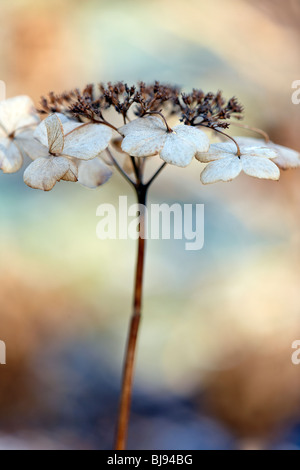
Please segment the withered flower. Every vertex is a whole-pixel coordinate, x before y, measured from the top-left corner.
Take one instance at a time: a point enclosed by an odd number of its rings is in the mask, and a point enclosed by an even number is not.
[[[236,178],[242,171],[248,175],[261,179],[279,180],[280,176],[280,172],[277,166],[269,159],[276,159],[278,155],[275,149],[271,149],[266,147],[253,147],[239,146],[240,155],[237,155],[237,147],[231,142],[226,143],[212,144],[209,151],[210,152],[196,155],[199,161],[208,164],[201,174],[201,180],[203,184],[209,184],[223,181],[227,182]]]
[[[270,141],[266,143],[264,140],[255,138],[247,137],[237,137],[236,140],[238,144],[250,146],[262,146],[270,148],[276,151],[278,155],[274,161],[279,168],[283,170],[294,169],[300,167],[300,153],[294,150],[287,147],[276,144]]]
[[[43,148],[48,150],[48,155],[36,158],[29,166],[24,173],[24,180],[26,184],[32,188],[47,191],[51,190],[60,180],[78,182],[78,164],[77,159],[85,161],[95,159],[108,145],[112,135],[111,129],[107,127],[93,124],[81,124],[71,121],[56,114],[53,114],[43,121],[36,130],[34,134],[36,139],[42,144]],[[88,176],[89,170],[80,169],[85,181]]]
[[[33,141],[32,130],[37,126],[40,121],[32,100],[26,96],[19,96],[17,97],[8,99],[0,102],[0,169],[5,173],[15,173],[22,167],[23,161],[23,152],[28,152],[34,145]]]
[[[134,157],[147,157],[159,154],[161,159],[168,163],[183,167],[189,165],[197,153],[208,151],[210,144],[209,138],[204,132],[192,126],[178,125],[171,129],[166,125],[160,117],[154,116],[145,116],[147,117],[137,119],[122,127],[119,130],[125,137],[122,144],[122,150]]]
[[[0,168],[6,172],[16,171],[23,163],[22,153],[27,153],[34,160],[24,172],[24,182],[32,188],[49,191],[60,181],[79,182],[88,188],[96,188],[106,182],[111,176],[113,167],[117,169],[135,191],[140,214],[139,220],[138,253],[134,295],[134,306],[129,329],[129,335],[125,356],[119,416],[116,441],[116,450],[125,450],[128,430],[136,348],[142,310],[143,274],[144,270],[147,196],[150,187],[168,163],[186,168],[195,158],[206,165],[201,174],[201,183],[206,184],[233,180],[242,172],[260,179],[279,180],[281,168],[299,167],[299,153],[269,142],[265,133],[257,131],[266,137],[266,142],[259,139],[234,138],[225,132],[230,126],[233,119],[242,120],[244,108],[235,97],[225,100],[221,92],[205,94],[200,88],[189,93],[181,92],[180,88],[155,82],[148,85],[143,82],[130,86],[122,82],[103,84],[98,86],[88,85],[81,91],[77,89],[58,95],[51,93],[42,100],[40,113],[49,116],[38,126],[33,135],[32,129],[37,123],[38,119],[31,100],[26,97],[19,97],[0,103]],[[209,129],[229,140],[230,142],[211,145],[204,129]],[[158,166],[150,176],[147,166],[151,155]]]

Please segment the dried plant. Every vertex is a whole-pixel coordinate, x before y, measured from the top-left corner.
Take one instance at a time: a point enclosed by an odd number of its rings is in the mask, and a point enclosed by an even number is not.
[[[27,154],[34,161],[25,169],[24,182],[32,188],[50,191],[60,181],[78,182],[90,188],[96,188],[110,179],[114,167],[128,181],[134,190],[141,208],[145,207],[150,186],[168,164],[186,167],[195,159],[207,164],[201,174],[202,184],[231,181],[242,172],[261,179],[279,180],[281,170],[300,166],[300,153],[270,142],[267,135],[259,129],[251,129],[261,135],[261,139],[231,137],[225,132],[232,124],[250,129],[239,122],[243,119],[243,107],[235,97],[225,100],[221,92],[205,93],[201,90],[194,90],[190,93],[182,93],[179,88],[157,82],[147,85],[142,82],[135,87],[120,82],[96,86],[88,85],[83,91],[75,90],[58,95],[51,93],[42,99],[39,113],[47,117],[37,126],[39,117],[29,97],[12,98],[0,103],[0,168],[6,173],[18,171],[23,164],[23,154]],[[145,252],[145,213],[141,209],[133,309],[124,364],[124,370],[116,445],[116,449],[126,449],[136,349],[142,309],[143,280]],[[229,141],[212,145],[204,129],[210,129],[223,137]],[[147,158],[155,155],[158,167],[146,182]]]

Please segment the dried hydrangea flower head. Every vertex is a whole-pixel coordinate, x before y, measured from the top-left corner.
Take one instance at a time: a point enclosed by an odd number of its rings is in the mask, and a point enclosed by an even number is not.
[[[101,161],[97,162],[85,167],[80,167],[79,160],[87,161],[96,159],[108,145],[112,135],[111,129],[105,126],[100,126],[88,123],[82,124],[69,120],[64,115],[52,114],[39,125],[34,134],[35,138],[43,145],[43,154],[47,149],[47,155],[42,155],[34,158],[34,162],[29,165],[24,174],[24,180],[27,185],[34,189],[40,189],[46,191],[50,190],[61,180],[66,181],[77,182],[79,172],[83,182],[87,186],[95,187],[98,173],[102,168]]]
[[[142,82],[135,86],[130,86],[119,82],[115,84],[99,85],[98,90],[90,84],[81,92],[77,90],[57,96],[52,93],[42,100],[42,113],[60,112],[79,121],[102,124],[110,127],[121,136],[119,143],[121,149],[127,156],[125,161],[120,164],[118,169],[125,170],[129,178],[133,172],[138,180],[138,171],[140,166],[145,164],[145,158],[157,155],[165,163],[185,167],[191,163],[195,156],[200,161],[203,154],[209,152],[210,142],[208,137],[201,129],[208,128],[222,134],[229,127],[232,117],[240,121],[243,117],[243,108],[234,97],[227,101],[223,98],[222,92],[205,94],[202,90],[194,90],[190,93],[181,93],[178,87],[162,85],[158,82],[148,85]],[[124,125],[118,128],[107,119],[107,111],[112,109],[121,117]],[[245,158],[241,158],[235,163],[236,167],[244,164]],[[180,122],[172,127],[168,121],[176,119]],[[252,168],[257,163],[261,168],[261,162],[257,160],[252,160]],[[114,159],[110,148],[110,157],[117,167],[119,163]],[[259,168],[256,173],[250,170],[253,175],[260,174]],[[219,180],[228,180],[226,175]],[[131,158],[131,171],[128,164]],[[116,145],[113,140],[112,147]]]
[[[31,150],[33,138],[32,131],[36,127],[40,120],[32,100],[26,96],[20,96],[8,99],[0,102],[0,169],[5,173],[12,173],[16,172],[22,167],[23,161],[23,153],[27,153]]]
[[[227,142],[212,145],[207,153],[198,154],[197,158],[200,162],[208,164],[201,174],[201,180],[203,184],[209,184],[219,182],[226,182],[231,181],[237,177],[242,171],[248,175],[261,179],[279,180],[280,176],[280,172],[277,166],[269,159],[275,159],[279,156],[275,149],[264,147],[252,147],[241,145],[239,148],[240,155],[237,155],[237,149],[233,142]]]
[[[79,182],[88,188],[98,188],[112,176],[112,167],[116,168],[133,187],[140,207],[138,249],[138,254],[134,294],[134,306],[129,328],[129,335],[125,354],[123,379],[115,450],[126,449],[137,339],[141,319],[145,246],[145,209],[149,187],[167,164],[185,167],[195,159],[207,165],[201,173],[201,181],[205,184],[230,181],[243,172],[260,179],[279,180],[281,168],[299,167],[299,153],[269,142],[265,133],[256,129],[267,140],[234,138],[226,133],[235,118],[239,122],[243,117],[243,107],[235,97],[225,100],[221,92],[209,93],[194,89],[189,93],[182,93],[179,88],[155,82],[149,85],[142,82],[133,87],[118,81],[117,83],[97,86],[87,85],[83,91],[75,90],[58,95],[52,93],[42,100],[40,113],[47,116],[28,139],[23,139],[26,126],[33,126],[36,122],[36,115],[28,98],[17,98],[0,105],[0,166],[5,171],[15,171],[22,163],[21,151],[28,153],[33,161],[24,173],[24,182],[32,188],[49,191],[60,181]],[[230,141],[211,145],[204,129],[209,129]],[[157,166],[152,176],[146,177],[146,168],[150,158]],[[248,128],[236,122],[237,126]]]
[[[205,184],[222,181],[230,181],[242,172],[255,177],[278,180],[280,176],[278,168],[283,169],[299,166],[299,153],[260,139],[232,138],[224,132],[229,128],[234,118],[238,121],[242,120],[244,109],[235,97],[225,100],[221,92],[213,93],[205,93],[201,90],[194,89],[189,93],[182,93],[177,86],[164,85],[157,81],[148,85],[141,81],[137,86],[129,86],[121,82],[101,84],[97,87],[89,85],[82,91],[76,90],[58,95],[52,93],[46,98],[42,99],[42,113],[62,113],[70,119],[86,123],[103,124],[112,129],[116,135],[107,150],[108,158],[129,181],[136,183],[144,176],[138,173],[144,170],[147,157],[158,156],[163,162],[163,168],[167,163],[183,167],[190,164],[194,157],[203,163],[209,163],[201,175],[201,181]],[[211,145],[207,136],[203,131],[206,127],[229,138],[231,143]],[[120,128],[108,118],[112,110],[121,117],[123,124]],[[123,154],[121,163],[113,154],[116,140]],[[91,163],[89,170],[84,171],[91,174],[92,168]],[[170,120],[175,123],[171,127]],[[120,139],[116,139],[118,133]]]

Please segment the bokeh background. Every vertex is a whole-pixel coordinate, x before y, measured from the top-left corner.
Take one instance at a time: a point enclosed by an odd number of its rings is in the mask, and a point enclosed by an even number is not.
[[[200,166],[195,162],[189,169],[168,168],[152,188],[151,202],[205,203],[205,248],[198,252],[186,252],[181,241],[150,241],[148,247],[144,317],[140,340],[129,447],[136,449],[300,449],[300,368],[291,364],[292,342],[300,338],[300,171],[284,172],[279,183],[263,182],[242,176],[232,183],[202,187],[199,181]],[[97,191],[89,191],[77,185],[61,183],[49,194],[31,190],[23,184],[21,173],[0,178],[0,339],[7,343],[7,366],[0,366],[0,449],[108,449],[112,446],[120,382],[120,374],[130,308],[134,272],[135,244],[131,241],[99,241],[96,237],[96,208],[101,203],[117,203],[119,194],[134,197],[119,176]],[[58,92],[93,82],[121,80],[130,82],[158,80],[180,84],[185,88],[200,87],[207,91],[223,90],[226,96],[237,95],[245,106],[247,123],[264,128],[273,140],[299,150],[300,106],[291,104],[292,82],[300,78],[300,0],[188,0],[91,0],[83,1],[0,0],[0,79],[7,83],[7,95],[28,94],[38,103],[40,96],[52,90]]]

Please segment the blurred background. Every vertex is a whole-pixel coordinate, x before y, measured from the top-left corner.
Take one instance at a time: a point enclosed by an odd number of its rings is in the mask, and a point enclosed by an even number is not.
[[[139,350],[129,445],[131,449],[300,449],[300,368],[291,364],[292,342],[300,338],[300,171],[284,172],[279,183],[265,182],[242,176],[230,184],[219,184],[204,188],[199,181],[200,165],[196,161],[189,169],[168,168],[152,188],[151,202],[205,203],[205,248],[198,252],[186,252],[181,241],[150,241],[148,246],[144,315]],[[119,195],[134,196],[117,174],[108,185],[96,191],[89,191],[77,185],[61,183],[49,194],[31,190],[23,184],[21,171],[18,175],[0,175],[0,338],[7,344],[7,366],[0,366],[0,449],[111,449],[118,401],[122,360],[130,311],[135,259],[135,243],[131,241],[99,241],[96,237],[96,208],[101,203],[117,203]],[[2,0],[0,7],[0,80],[6,81],[8,97],[27,93],[38,103],[41,95],[51,91],[59,92],[92,82],[122,80],[130,82],[159,80],[216,92],[220,88],[228,98],[235,94],[245,104],[247,124],[266,129],[273,140],[300,151],[300,106],[291,104],[292,83],[300,78],[300,0],[210,0],[116,0],[60,1]]]

